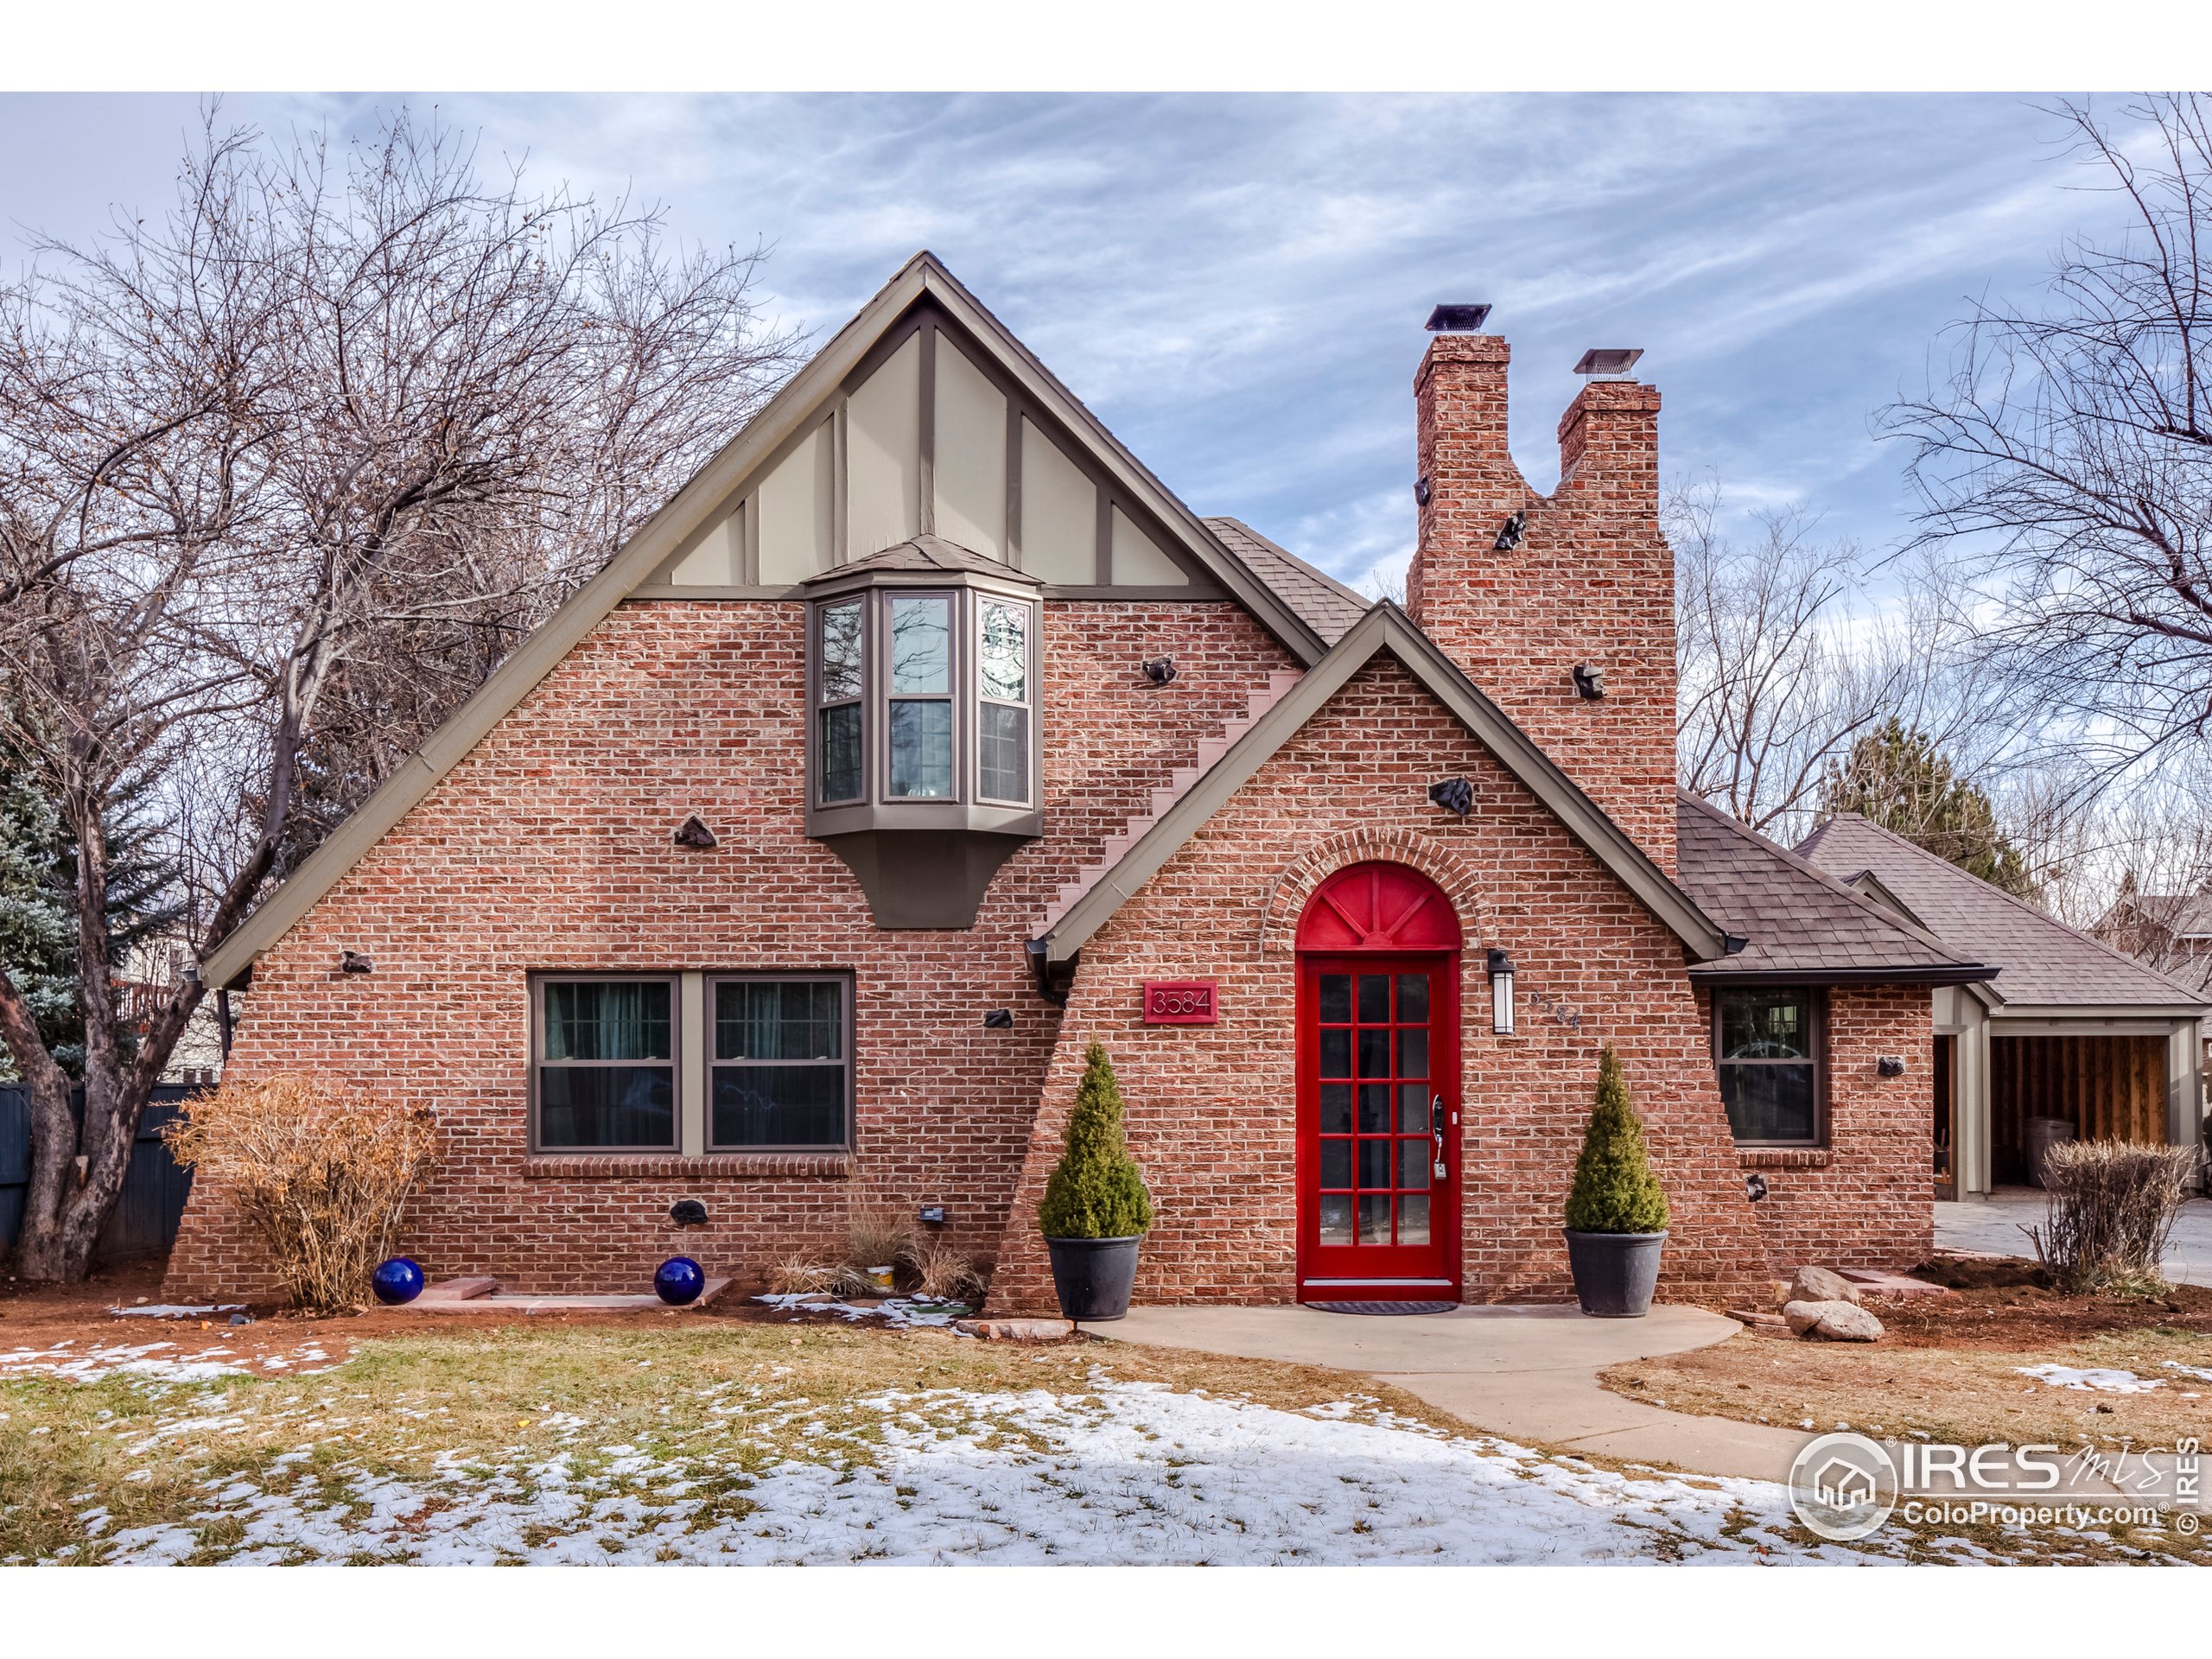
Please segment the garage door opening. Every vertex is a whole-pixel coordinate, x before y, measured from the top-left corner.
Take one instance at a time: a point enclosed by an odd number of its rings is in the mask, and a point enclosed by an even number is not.
[[[1990,1040],[1992,1179],[1998,1185],[2034,1185],[2029,1164],[2029,1121],[2052,1117],[2072,1123],[2076,1138],[2162,1143],[2166,1140],[2166,1039],[2157,1035],[1993,1036]]]

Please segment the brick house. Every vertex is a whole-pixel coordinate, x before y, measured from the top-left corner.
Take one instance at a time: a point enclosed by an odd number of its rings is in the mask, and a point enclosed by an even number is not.
[[[1674,1208],[1669,1294],[1724,1298],[1799,1261],[1896,1268],[1930,1245],[1932,996],[1994,973],[1896,911],[1675,792],[1674,575],[1657,521],[1657,391],[1627,378],[1591,378],[1560,422],[1560,485],[1531,492],[1506,450],[1506,342],[1440,326],[1416,375],[1418,543],[1404,607],[1369,602],[1234,519],[1194,515],[932,257],[919,254],[202,967],[209,982],[244,991],[235,1074],[304,1068],[438,1111],[444,1160],[407,1223],[406,1245],[434,1274],[486,1274],[542,1292],[637,1285],[676,1248],[746,1281],[797,1249],[834,1253],[855,1209],[921,1211],[995,1269],[995,1307],[1050,1304],[1035,1212],[1089,1039],[1112,1051],[1160,1217],[1144,1250],[1140,1300],[1529,1300],[1567,1294],[1559,1218],[1605,1041],[1618,1046]],[[251,1289],[263,1270],[219,1190],[196,1187],[169,1271],[176,1290]]]

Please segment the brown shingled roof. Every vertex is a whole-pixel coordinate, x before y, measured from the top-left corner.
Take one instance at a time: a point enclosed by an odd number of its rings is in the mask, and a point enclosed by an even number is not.
[[[1842,813],[1819,828],[1796,850],[1800,856],[1846,882],[1867,871],[1952,949],[1963,951],[2003,969],[1998,989],[2012,1006],[2202,1007],[2203,997],[1859,815]]]
[[[1327,643],[1332,646],[1371,607],[1372,602],[1341,582],[1293,554],[1232,517],[1209,517],[1202,521],[1216,536]]]
[[[883,570],[935,572],[969,571],[1039,586],[1039,579],[1016,570],[1006,563],[927,532],[868,556],[851,561],[806,579],[806,585],[848,577],[858,571]]]
[[[1681,884],[1706,913],[1746,943],[1742,951],[1691,969],[1700,980],[1789,977],[1804,982],[1951,983],[1990,979],[1995,970],[1958,954],[1934,935],[1888,912],[1783,848],[1699,798],[1678,794],[1678,873]]]

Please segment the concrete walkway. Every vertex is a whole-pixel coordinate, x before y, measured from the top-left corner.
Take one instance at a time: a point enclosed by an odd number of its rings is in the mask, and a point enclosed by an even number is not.
[[[2046,1207],[2044,1192],[2034,1187],[2000,1187],[1990,1198],[1934,1205],[1936,1240],[1939,1247],[2034,1258],[2034,1247],[2020,1228],[2043,1221]],[[2212,1200],[2196,1198],[2184,1204],[2172,1230],[2164,1262],[2166,1276],[2179,1282],[2212,1287]]]
[[[1465,1306],[1429,1316],[1337,1315],[1303,1306],[1139,1306],[1111,1327],[1088,1327],[1118,1340],[1361,1372],[1397,1387],[1468,1423],[1507,1438],[1705,1473],[1783,1481],[1808,1433],[1669,1411],[1605,1390],[1596,1373],[1619,1363],[1697,1349],[1724,1340],[1740,1328],[1735,1321],[1702,1309],[1661,1305],[1643,1319],[1589,1319],[1571,1306]]]

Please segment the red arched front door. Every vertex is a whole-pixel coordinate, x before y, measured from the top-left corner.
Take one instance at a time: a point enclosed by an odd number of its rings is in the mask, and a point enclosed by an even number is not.
[[[1300,1301],[1458,1300],[1460,1294],[1458,991],[1461,931],[1451,901],[1427,876],[1402,865],[1370,861],[1335,873],[1309,899],[1299,925],[1298,1072],[1299,1272]]]

